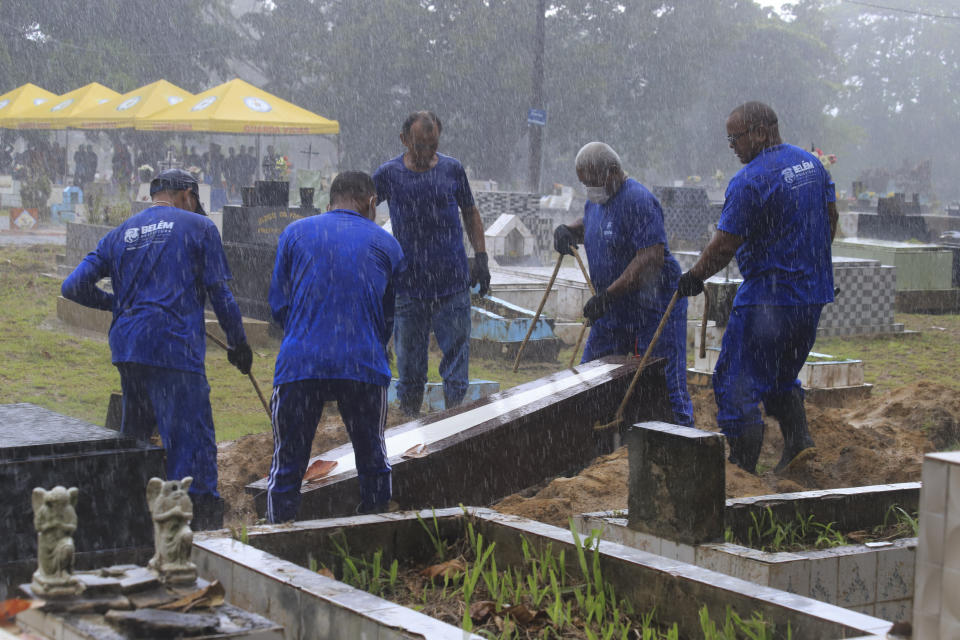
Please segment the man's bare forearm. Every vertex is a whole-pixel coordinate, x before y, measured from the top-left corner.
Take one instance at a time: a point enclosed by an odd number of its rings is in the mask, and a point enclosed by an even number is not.
[[[704,250],[696,264],[689,270],[690,274],[702,281],[710,277],[726,266],[735,255],[738,248],[744,242],[742,237],[719,230],[717,230]]]
[[[468,239],[475,253],[481,252],[485,252],[485,241],[483,225],[478,208],[475,205],[461,212]]]
[[[664,260],[663,244],[658,244],[639,250],[623,272],[607,289],[607,293],[614,298],[622,296],[637,290],[651,282],[659,276]]]

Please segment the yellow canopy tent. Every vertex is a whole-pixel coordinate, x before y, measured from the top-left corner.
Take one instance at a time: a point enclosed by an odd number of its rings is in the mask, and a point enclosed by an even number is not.
[[[71,128],[90,129],[113,129],[134,127],[135,119],[151,115],[175,105],[194,95],[164,80],[159,80],[152,83],[65,117],[66,122]]]
[[[56,99],[57,95],[30,83],[28,83],[0,96],[0,127],[15,128],[13,121],[16,117],[28,109],[42,105]]]
[[[68,118],[75,114],[94,106],[105,103],[121,95],[116,92],[98,83],[94,82],[60,96],[55,100],[35,106],[30,107],[17,116],[11,119],[18,129],[49,130],[61,130],[67,128],[69,122]]]
[[[193,98],[154,114],[135,119],[135,128],[139,130],[157,131],[289,135],[339,134],[339,122],[324,118],[273,95],[239,79],[235,79],[198,94]]]

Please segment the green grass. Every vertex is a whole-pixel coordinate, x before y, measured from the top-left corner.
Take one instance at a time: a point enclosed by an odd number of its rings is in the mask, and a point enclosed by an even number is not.
[[[0,403],[29,402],[100,425],[104,424],[110,392],[120,391],[119,375],[110,362],[110,350],[105,340],[87,339],[47,328],[56,322],[56,301],[60,286],[59,280],[39,274],[55,272],[54,258],[63,248],[37,246],[33,247],[0,247],[0,361]],[[208,380],[211,387],[211,399],[218,440],[233,439],[245,434],[270,430],[269,421],[248,379],[229,364],[223,351],[212,345],[206,359]],[[269,394],[275,353],[265,353],[265,358],[255,358],[254,372],[265,394]]]
[[[28,402],[99,425],[104,424],[110,392],[120,392],[119,374],[110,362],[110,351],[105,339],[81,338],[57,329],[56,302],[60,287],[60,280],[40,274],[56,272],[55,257],[64,248],[40,245],[28,247],[0,247],[0,362],[0,403]],[[269,420],[249,380],[230,365],[221,349],[209,343],[205,361],[218,440],[231,440],[246,434],[269,431]],[[471,363],[471,377],[500,381],[503,390],[562,369],[569,360],[572,348],[565,348],[555,363],[522,363],[517,373],[512,373],[512,361],[474,359]],[[276,351],[257,349],[252,369],[262,390],[269,401]],[[430,352],[428,378],[439,382],[439,353]]]
[[[56,301],[61,283],[57,279],[40,274],[55,272],[55,255],[63,252],[63,247],[35,246],[31,247],[0,247],[0,392],[0,403],[29,402],[97,424],[103,424],[110,392],[120,391],[119,376],[110,362],[110,352],[105,340],[79,338],[56,328]],[[924,378],[960,390],[960,380],[953,375],[951,364],[960,360],[960,315],[924,315],[898,314],[896,319],[921,335],[895,338],[827,338],[819,340],[813,350],[839,357],[863,359],[866,370],[866,381],[875,385],[874,395]],[[223,351],[210,344],[206,362],[218,440],[227,440],[269,430],[269,421],[248,379],[230,366]],[[573,348],[562,349],[555,363],[523,362],[517,373],[512,373],[512,359],[475,359],[471,361],[471,378],[499,381],[503,390],[563,369],[568,363]],[[275,351],[259,350],[252,370],[266,396],[270,395]],[[428,380],[439,381],[439,352],[430,352]],[[693,350],[687,352],[692,364]]]
[[[865,381],[875,385],[874,394],[879,394],[892,389],[922,380],[938,383],[953,389],[960,390],[960,379],[954,374],[953,363],[960,361],[960,314],[940,315],[896,314],[896,322],[904,323],[906,330],[920,331],[919,335],[894,337],[826,338],[818,339],[814,347],[815,351],[849,359],[859,359],[865,362]]]

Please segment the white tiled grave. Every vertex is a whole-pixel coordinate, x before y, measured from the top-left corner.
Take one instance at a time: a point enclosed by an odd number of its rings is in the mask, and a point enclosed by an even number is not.
[[[919,518],[919,542],[917,555],[913,618],[914,637],[926,640],[943,640],[960,638],[960,452],[927,454],[923,463]]]
[[[918,544],[918,538],[904,538],[885,544],[850,545],[823,550],[784,552],[767,552],[730,543],[710,543],[691,546],[628,528],[626,510],[580,514],[574,518],[578,530],[585,535],[599,529],[603,539],[696,565],[765,586],[772,587],[892,621],[910,620],[913,606],[914,576]],[[754,501],[823,498],[860,491],[881,491],[916,488],[917,483],[898,484],[746,498],[741,500]]]

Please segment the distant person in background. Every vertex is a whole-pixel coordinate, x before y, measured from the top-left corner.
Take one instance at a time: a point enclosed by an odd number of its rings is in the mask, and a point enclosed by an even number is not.
[[[111,162],[114,183],[120,187],[122,193],[129,195],[129,191],[132,177],[133,168],[131,156],[129,151],[125,145],[121,143],[117,143],[114,147],[114,151]]]
[[[228,147],[228,156],[223,160],[224,175],[227,187],[227,196],[228,200],[232,200],[236,198],[238,194],[239,182],[238,176],[239,164],[239,160],[236,154],[234,147]]]
[[[52,177],[56,183],[62,183],[65,174],[66,156],[66,149],[60,146],[58,142],[55,141],[52,146],[51,151],[51,157]]]
[[[74,185],[84,189],[87,181],[87,169],[86,167],[88,162],[84,145],[80,144],[74,153],[73,157],[74,163]]]
[[[208,182],[215,188],[224,188],[224,163],[225,159],[220,150],[220,144],[210,143],[209,151],[206,155],[205,170],[209,177]]]
[[[360,491],[359,514],[392,510],[391,467],[387,459],[384,437],[390,369],[386,348],[392,332],[394,308],[394,283],[400,268],[402,254],[398,241],[376,224],[376,190],[367,173],[348,171],[339,174],[331,187],[329,209],[324,215],[305,218],[289,224],[280,236],[269,295],[272,317],[283,326],[284,336],[277,356],[272,403],[273,417],[274,453],[268,481],[267,520],[272,523],[295,520],[300,502],[300,491],[316,429],[326,402],[335,400],[353,446]]]
[[[203,169],[201,159],[199,155],[197,154],[196,147],[192,146],[189,151],[185,158],[185,168],[195,167]]]
[[[239,149],[237,162],[238,170],[238,182],[240,187],[246,187],[253,186],[254,182],[254,177],[256,173],[257,162],[251,146],[250,153],[247,153],[245,145],[240,145]]]
[[[85,158],[84,179],[85,183],[90,183],[95,181],[99,162],[98,157],[91,144],[87,144],[86,147]]]
[[[437,152],[442,125],[434,112],[420,111],[409,115],[403,124],[400,138],[407,151],[382,165],[374,173],[378,202],[388,201],[393,232],[404,252],[406,269],[397,284],[397,318],[395,334],[398,374],[397,392],[401,410],[408,416],[419,416],[427,379],[429,335],[433,331],[443,355],[439,364],[439,372],[443,380],[445,405],[447,409],[460,405],[468,389],[471,318],[470,313],[470,287],[478,284],[481,297],[488,293],[490,280],[482,221],[474,201],[464,168],[457,159]],[[473,263],[467,258],[463,240],[464,229],[475,252]]]
[[[838,220],[833,179],[815,155],[781,140],[777,115],[771,107],[759,102],[747,102],[733,109],[726,123],[727,142],[744,167],[730,180],[716,232],[693,267],[681,276],[677,287],[682,296],[698,295],[704,288],[703,282],[736,258],[743,280],[736,293],[713,377],[718,425],[730,443],[730,461],[754,474],[763,442],[764,424],[759,404],[778,421],[785,442],[781,458],[774,471],[778,473],[816,453],[809,433],[801,384],[797,377],[814,344],[822,306],[834,300],[831,246]]]

